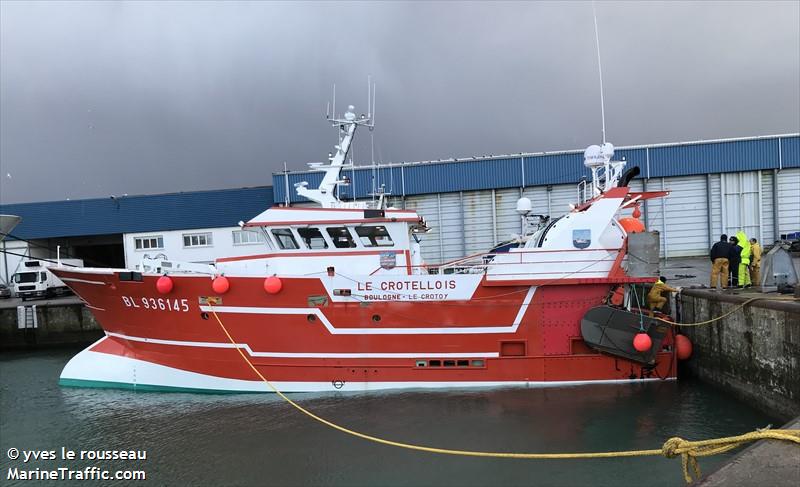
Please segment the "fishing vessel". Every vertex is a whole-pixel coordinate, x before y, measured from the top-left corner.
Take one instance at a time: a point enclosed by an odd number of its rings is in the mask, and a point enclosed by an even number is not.
[[[212,265],[173,261],[162,255],[145,257],[131,269],[53,267],[52,271],[86,302],[106,335],[70,360],[61,373],[61,385],[122,387],[149,390],[271,392],[239,353],[279,389],[287,392],[503,386],[543,386],[670,379],[677,376],[671,326],[642,309],[642,286],[657,281],[658,237],[644,230],[637,206],[646,199],[666,196],[667,192],[634,192],[627,186],[637,169],[625,170],[625,161],[613,161],[613,145],[589,146],[584,161],[593,178],[579,184],[575,202],[563,216],[532,215],[530,201],[522,197],[516,205],[521,218],[521,234],[497,250],[440,264],[424,263],[419,245],[429,228],[423,216],[406,209],[388,207],[384,197],[368,202],[340,201],[337,189],[348,181],[340,178],[357,127],[370,126],[370,115],[357,116],[352,105],[341,119],[331,118],[340,138],[327,163],[312,166],[325,174],[317,189],[299,182],[295,192],[318,205],[314,207],[273,206],[240,226],[263,235],[264,249],[253,255],[217,258]],[[650,348],[633,347],[633,338],[646,335]]]

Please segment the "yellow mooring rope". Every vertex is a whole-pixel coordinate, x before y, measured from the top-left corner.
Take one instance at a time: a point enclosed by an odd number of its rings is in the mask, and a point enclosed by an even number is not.
[[[319,416],[299,405],[284,394],[274,385],[256,368],[231,335],[211,305],[208,306],[222,330],[244,360],[260,379],[282,399],[297,410],[309,417],[329,427],[352,436],[380,444],[406,449],[448,455],[476,457],[527,459],[588,459],[651,456],[663,455],[669,459],[681,455],[684,478],[688,484],[700,477],[700,469],[696,458],[726,452],[745,443],[763,439],[771,439],[787,441],[800,445],[800,430],[779,430],[763,429],[737,436],[697,441],[688,441],[678,437],[669,438],[660,449],[601,452],[565,453],[530,453],[496,452],[461,450],[438,448],[389,440],[359,432],[334,423]]]
[[[689,327],[700,326],[710,324],[725,318],[749,304],[755,301],[767,299],[777,301],[796,301],[800,302],[800,298],[788,297],[789,298],[783,297],[764,296],[762,297],[755,297],[748,299],[720,316],[700,322],[692,323],[677,323],[657,317],[656,319],[672,325],[683,327]]]

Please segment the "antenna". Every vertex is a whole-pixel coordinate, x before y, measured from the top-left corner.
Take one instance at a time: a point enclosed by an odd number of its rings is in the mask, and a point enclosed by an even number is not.
[[[368,75],[367,79],[368,83],[368,96],[367,113],[367,117],[371,119],[371,75]]]
[[[375,106],[376,88],[376,84],[373,83],[372,88],[372,100],[371,121],[371,125],[374,129],[375,121]]]
[[[602,72],[600,50],[599,37],[595,5],[595,1],[592,0],[592,7],[595,33],[598,64],[600,88],[601,113],[602,129],[602,138],[604,145],[606,142],[605,118],[604,115],[604,102],[603,89]]]
[[[336,117],[335,103],[336,99],[336,92],[335,83],[333,83],[333,98],[332,103],[333,113],[332,113],[334,120]]]

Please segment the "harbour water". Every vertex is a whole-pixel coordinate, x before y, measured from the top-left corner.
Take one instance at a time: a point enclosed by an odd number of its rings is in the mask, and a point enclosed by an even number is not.
[[[145,481],[116,481],[115,485],[193,485],[474,486],[530,485],[555,486],[591,485],[596,486],[682,486],[681,460],[658,457],[591,460],[530,460],[463,458],[402,450],[354,438],[316,423],[292,409],[273,394],[241,395],[205,395],[174,393],[139,393],[118,390],[62,388],[56,384],[62,366],[78,350],[41,351],[0,354],[0,463],[3,485],[31,485],[28,481],[7,479],[9,469],[42,470],[63,467],[76,470],[94,466],[111,470],[133,469],[147,472]],[[292,395],[300,404],[325,418],[363,432],[393,440],[447,448],[515,452],[576,452],[659,448],[669,436],[700,439],[738,434],[779,422],[744,403],[697,381],[683,380],[630,385],[604,385],[563,388],[427,391],[357,394]],[[147,460],[11,460],[8,449],[61,451],[62,447],[76,452],[94,450],[146,450]],[[704,472],[712,471],[736,452],[700,460]],[[58,485],[86,484],[66,481]]]

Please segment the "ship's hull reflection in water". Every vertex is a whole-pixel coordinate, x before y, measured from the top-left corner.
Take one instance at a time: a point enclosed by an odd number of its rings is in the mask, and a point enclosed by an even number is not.
[[[9,449],[124,449],[147,450],[146,462],[102,462],[101,469],[133,468],[146,470],[148,484],[239,485],[414,485],[554,485],[651,485],[678,486],[683,484],[679,461],[653,457],[626,459],[543,461],[454,457],[402,450],[350,437],[316,423],[287,406],[275,394],[211,395],[173,393],[147,393],[102,389],[60,388],[57,384],[59,372],[74,350],[27,353],[6,353],[1,357],[0,452]],[[567,388],[455,390],[440,392],[416,391],[362,394],[296,394],[291,397],[322,417],[363,432],[395,440],[445,448],[519,452],[576,452],[658,448],[670,436],[699,439],[744,433],[778,421],[717,390],[696,381],[684,380],[626,385],[592,385]],[[3,455],[1,461],[4,477],[9,467],[46,468],[65,466],[75,469],[98,464],[90,461],[51,462],[45,461],[13,462]],[[701,460],[703,472],[709,472],[734,453]]]

